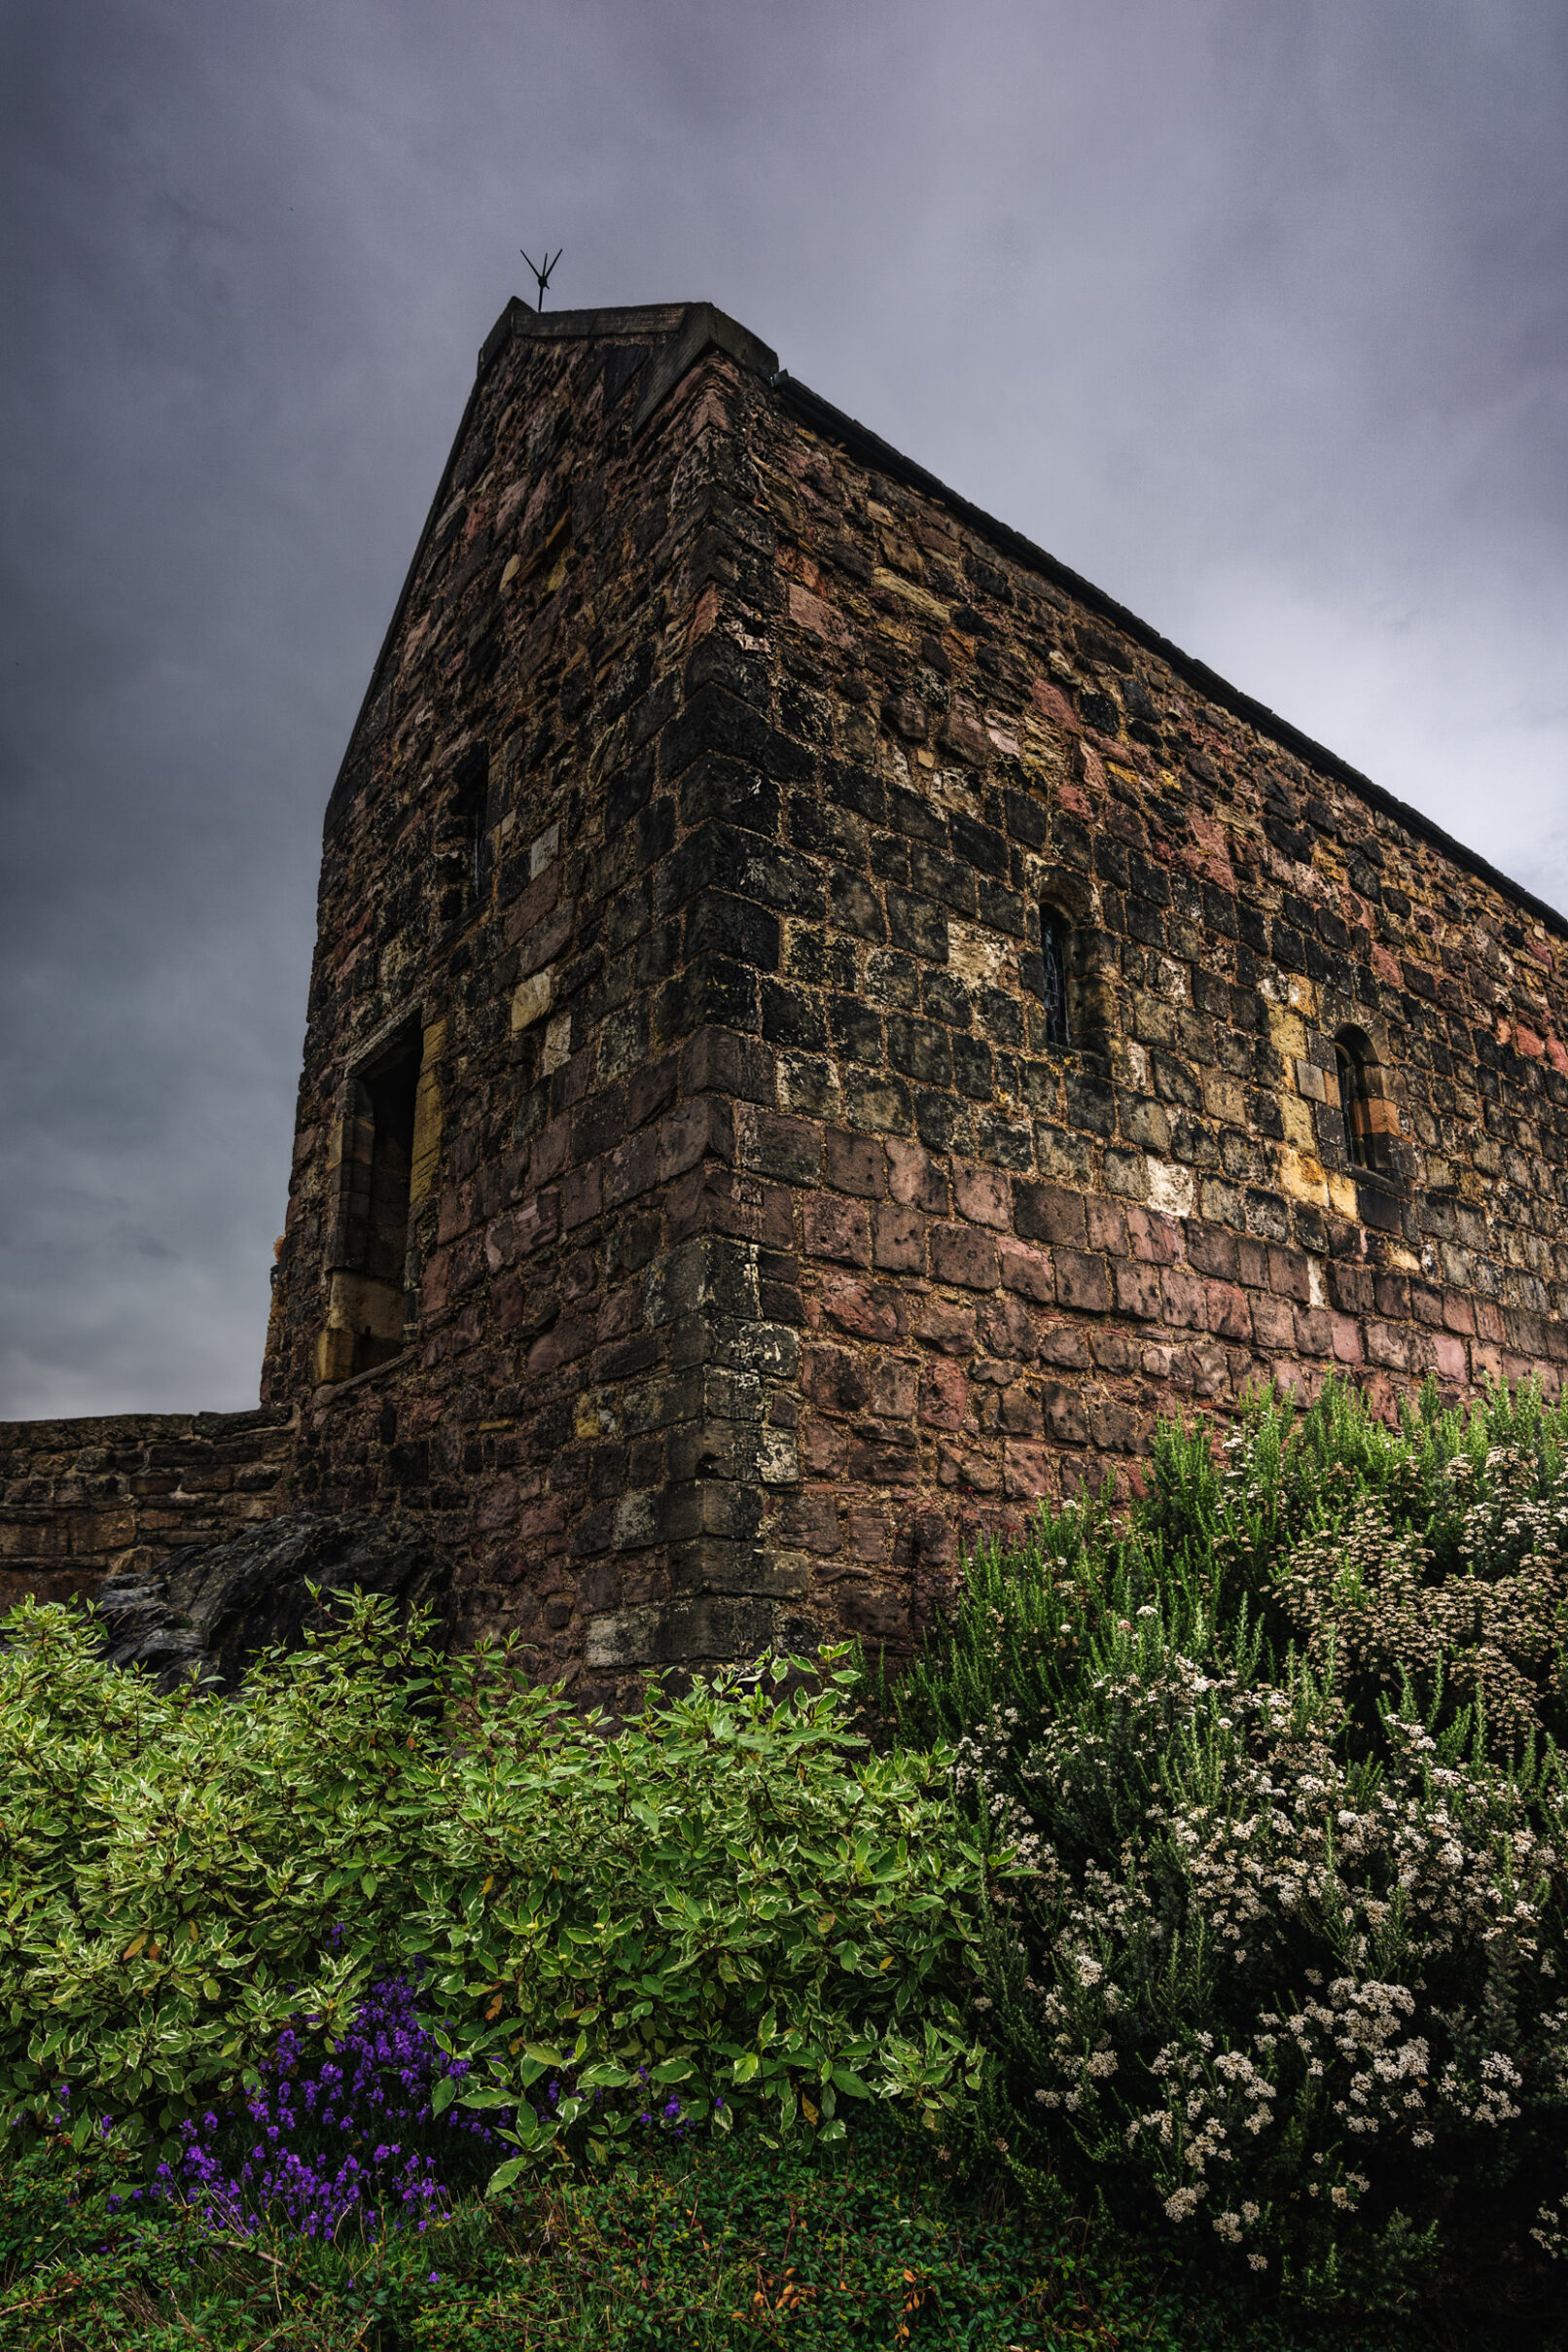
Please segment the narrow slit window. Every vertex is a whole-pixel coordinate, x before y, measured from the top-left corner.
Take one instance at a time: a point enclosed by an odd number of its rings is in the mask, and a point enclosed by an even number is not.
[[[489,762],[487,748],[477,745],[466,754],[458,768],[453,789],[453,813],[462,861],[462,887],[465,909],[478,904],[486,894],[489,864]]]
[[[351,1370],[358,1373],[401,1352],[406,1316],[406,1276],[410,1212],[416,1093],[420,1067],[420,1046],[416,1041],[355,1081],[354,1093],[361,1157],[351,1174],[354,1197],[346,1256],[348,1280],[341,1288],[341,1302],[352,1336]]]
[[[1041,910],[1042,985],[1046,1042],[1052,1046],[1065,1047],[1069,1042],[1068,992],[1068,927],[1065,919],[1056,909],[1048,907]]]
[[[1351,1166],[1372,1170],[1379,1165],[1380,1139],[1376,1129],[1370,1074],[1371,1056],[1366,1043],[1355,1030],[1341,1030],[1334,1042],[1347,1157]]]

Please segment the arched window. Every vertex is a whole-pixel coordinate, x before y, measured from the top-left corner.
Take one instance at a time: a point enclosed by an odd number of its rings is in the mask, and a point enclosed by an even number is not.
[[[1070,1042],[1068,1002],[1069,928],[1066,918],[1055,909],[1047,905],[1041,911],[1042,994],[1044,1007],[1046,1042],[1051,1046],[1064,1047]]]
[[[1381,1080],[1369,1040],[1360,1030],[1349,1026],[1339,1029],[1334,1043],[1347,1156],[1352,1166],[1377,1171],[1384,1163],[1387,1106],[1383,1098]]]

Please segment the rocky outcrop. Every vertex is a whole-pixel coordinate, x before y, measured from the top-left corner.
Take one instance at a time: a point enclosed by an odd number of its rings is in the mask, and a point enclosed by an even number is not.
[[[419,1604],[437,1608],[436,1637],[443,1639],[450,1565],[422,1532],[405,1522],[361,1516],[293,1515],[253,1526],[217,1545],[184,1552],[162,1574],[112,1577],[100,1587],[94,1605],[105,1625],[105,1653],[116,1665],[143,1664],[166,1692],[189,1680],[235,1691],[258,1653],[270,1647],[299,1648],[309,1629],[326,1623],[331,1596],[358,1589],[386,1594],[404,1611]]]

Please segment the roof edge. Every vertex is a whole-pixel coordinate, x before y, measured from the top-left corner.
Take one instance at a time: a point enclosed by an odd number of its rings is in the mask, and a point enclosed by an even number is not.
[[[645,385],[633,422],[633,434],[640,432],[660,405],[709,350],[717,348],[770,383],[779,375],[777,353],[712,303],[696,303],[587,309],[543,314],[516,296],[510,298],[479,351],[474,381],[352,725],[324,812],[324,830],[331,833],[343,804],[340,795],[366,716],[373,706],[427,545],[445,503],[447,486],[485,377],[498,356],[516,339],[538,340],[611,339],[618,335],[664,335],[664,345],[653,353]]]
[[[1059,587],[1156,656],[1204,695],[1351,789],[1378,814],[1387,817],[1490,885],[1560,937],[1568,940],[1568,916],[1525,888],[1436,823],[1175,644],[1093,584],[1013,528],[981,510],[859,422],[782,370],[771,379],[774,392],[805,422],[834,439],[879,471],[935,499],[993,546]]]

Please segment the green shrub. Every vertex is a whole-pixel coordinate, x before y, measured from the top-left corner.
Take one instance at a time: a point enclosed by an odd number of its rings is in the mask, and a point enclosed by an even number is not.
[[[870,1753],[848,1725],[845,1670],[831,1661],[806,1687],[779,1660],[751,1687],[723,1676],[647,1711],[614,1736],[517,1676],[504,1650],[443,1660],[394,1626],[382,1603],[361,1598],[344,1629],[300,1654],[266,1660],[233,1702],[185,1690],[171,1698],[102,1663],[83,1617],[25,1605],[6,1621],[0,1676],[0,2129],[40,2130],[59,2112],[62,2082],[79,2146],[106,2111],[168,2142],[182,2119],[249,2085],[286,2022],[341,2034],[377,1965],[422,1961],[423,1999],[453,2050],[475,2062],[463,2098],[516,2109],[514,2169],[563,2134],[599,2156],[659,2094],[693,2122],[760,2105],[776,2125],[837,2132],[840,2100],[886,2095],[934,2117],[957,2085],[966,2055],[947,1989],[961,1964],[979,1859],[953,1833],[941,1758]],[[519,2099],[547,2071],[567,2079],[557,2101]]]
[[[1024,1547],[973,1559],[953,1621],[888,1703],[904,1733],[953,1740],[958,1799],[993,1853],[1011,1849],[1017,1876],[996,1883],[986,1917],[978,2013],[991,2055],[974,2114],[975,2138],[1046,2198],[1100,2196],[1128,2220],[1168,2218],[1311,2299],[1363,2306],[1420,2299],[1465,2275],[1528,2300],[1568,2233],[1568,1793],[1555,1741],[1564,1707],[1565,1409],[1500,1392],[1461,1418],[1427,1398],[1391,1431],[1340,1388],[1301,1417],[1278,1399],[1256,1399],[1229,1433],[1162,1431],[1148,1499],[1121,1525],[1100,1506],[1044,1518]]]

